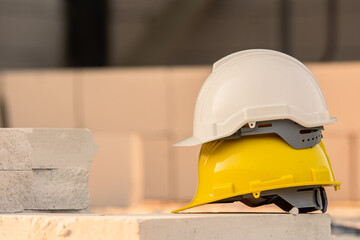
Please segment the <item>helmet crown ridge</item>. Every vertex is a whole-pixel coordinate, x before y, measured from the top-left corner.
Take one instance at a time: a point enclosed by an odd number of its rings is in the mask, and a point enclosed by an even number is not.
[[[305,127],[317,127],[332,123],[337,119],[330,118],[324,97],[315,78],[306,66],[291,56],[273,50],[255,49],[237,52],[225,57],[214,64],[212,73],[207,78],[199,92],[195,108],[193,127],[193,136],[174,145],[177,146],[193,146],[226,137],[231,135],[248,123],[269,120],[289,119]]]

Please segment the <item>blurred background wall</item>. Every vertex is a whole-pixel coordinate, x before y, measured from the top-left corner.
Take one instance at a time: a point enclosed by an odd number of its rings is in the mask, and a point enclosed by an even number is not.
[[[360,147],[360,113],[358,109],[360,84],[360,2],[353,0],[320,0],[316,1],[284,0],[257,1],[213,0],[159,0],[153,1],[137,0],[103,1],[99,0],[49,1],[0,0],[0,118],[2,127],[35,127],[90,128],[100,149],[94,160],[90,176],[91,206],[127,206],[148,199],[175,200],[190,200],[196,191],[198,147],[174,148],[171,144],[191,135],[194,106],[197,94],[204,80],[211,70],[211,63],[233,52],[250,48],[267,48],[282,51],[304,61],[317,78],[326,98],[331,115],[338,117],[338,122],[325,128],[324,141],[328,149],[337,179],[343,182],[342,190],[336,193],[329,188],[328,194],[331,200],[360,200]]]
[[[42,0],[29,1],[23,0],[0,0],[0,68],[34,68],[59,67],[64,66],[66,56],[65,21],[63,1],[55,0],[46,1]]]
[[[211,70],[211,66],[181,67],[98,68],[51,70],[7,70],[0,73],[7,125],[11,127],[37,127],[88,128],[92,131],[99,146],[99,151],[94,160],[90,173],[91,206],[126,206],[148,199],[174,200],[185,201],[191,199],[196,190],[197,182],[197,164],[199,147],[173,147],[172,144],[192,134],[192,124],[193,112],[197,94],[204,80]],[[307,63],[308,68],[314,73],[325,96],[331,115],[338,117],[338,122],[325,127],[324,138],[336,178],[343,182],[341,191],[335,193],[332,188],[328,188],[328,194],[331,200],[360,200],[360,122],[360,113],[358,105],[360,101],[360,62]]]
[[[360,54],[360,32],[358,26],[360,19],[360,2],[356,0],[321,0],[315,1],[305,0],[260,0],[256,1],[242,0],[200,0],[196,1],[188,0],[66,0],[36,0],[32,1],[20,0],[0,0],[0,68],[31,68],[93,66],[154,65],[172,65],[209,64],[232,52],[249,48],[268,48],[288,53],[303,61],[357,60]]]

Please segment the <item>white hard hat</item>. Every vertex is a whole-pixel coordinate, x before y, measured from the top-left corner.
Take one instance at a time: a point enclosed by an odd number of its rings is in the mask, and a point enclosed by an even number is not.
[[[194,114],[193,131],[193,136],[173,145],[176,146],[192,146],[230,136],[246,124],[253,128],[258,121],[285,119],[289,119],[305,127],[314,127],[321,126],[335,122],[337,118],[330,118],[325,100],[316,80],[306,66],[291,56],[273,50],[255,49],[237,52],[221,59],[214,64],[212,72],[205,81],[198,95]]]

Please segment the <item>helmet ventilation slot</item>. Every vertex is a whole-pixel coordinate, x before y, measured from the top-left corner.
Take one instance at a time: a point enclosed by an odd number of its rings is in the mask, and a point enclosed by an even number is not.
[[[258,124],[258,128],[261,128],[272,127],[272,123],[260,123],[262,124]]]
[[[277,120],[257,122],[253,128],[250,125],[255,123],[249,123],[243,126],[237,131],[233,134],[222,139],[234,139],[239,138],[243,136],[256,135],[274,133],[280,136],[284,140],[291,146],[296,149],[308,148],[314,146],[320,142],[322,137],[321,131],[323,130],[323,126],[308,128],[306,128],[288,119],[282,120]]]
[[[314,141],[317,141],[317,139],[321,139],[322,138],[321,131],[320,134],[317,135],[312,137],[313,138],[302,139],[302,142],[308,141],[308,142],[316,140]],[[317,131],[315,130],[311,130],[313,131],[309,133],[312,133]],[[305,133],[300,133],[303,134],[307,134]]]
[[[318,131],[316,130],[318,129],[303,129],[299,131],[301,135],[302,134],[308,134],[314,132]]]

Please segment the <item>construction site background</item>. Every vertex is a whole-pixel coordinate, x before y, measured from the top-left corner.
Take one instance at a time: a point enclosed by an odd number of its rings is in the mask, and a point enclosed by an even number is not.
[[[199,147],[173,147],[172,144],[192,134],[192,120],[196,97],[200,87],[212,69],[209,65],[200,67],[159,67],[51,70],[10,70],[0,72],[2,95],[2,112],[6,114],[7,126],[14,127],[87,128],[91,130],[99,147],[99,151],[94,160],[90,174],[91,207],[117,206],[128,206],[146,199],[190,201],[196,191],[197,181],[197,164]],[[360,169],[359,159],[360,115],[356,105],[360,102],[359,88],[360,62],[335,63],[310,63],[306,64],[315,75],[323,92],[332,116],[338,117],[338,122],[325,127],[324,139],[331,161],[336,179],[343,182],[340,192],[336,192],[331,188],[327,190],[331,206],[333,201],[360,201],[359,173]]]
[[[314,74],[325,96],[331,116],[337,117],[339,122],[325,127],[324,142],[328,151],[336,179],[343,182],[340,193],[328,188],[330,206],[339,200],[354,203],[360,200],[360,126],[358,105],[360,101],[360,33],[358,25],[360,21],[360,2],[355,0],[340,1],[336,0],[307,1],[295,0],[227,1],[158,0],[154,1],[138,0],[133,1],[123,0],[64,1],[56,0],[0,0],[0,117],[2,127],[90,128],[99,147],[99,151],[94,160],[90,175],[91,207],[95,208],[132,206],[145,200],[176,201],[189,201],[195,193],[197,184],[197,164],[199,147],[174,148],[172,144],[191,135],[194,106],[199,89],[209,73],[213,62],[233,52],[253,48],[267,48],[287,53],[304,62]]]

